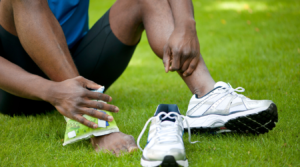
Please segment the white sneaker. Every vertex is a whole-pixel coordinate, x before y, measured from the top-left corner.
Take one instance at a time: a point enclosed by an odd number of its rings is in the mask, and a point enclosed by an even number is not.
[[[239,132],[246,132],[258,134],[267,132],[275,127],[276,122],[278,122],[278,117],[277,108],[275,104],[270,100],[252,100],[244,96],[235,92],[244,92],[244,88],[240,87],[233,89],[230,84],[227,84],[223,82],[218,82],[214,85],[214,89],[202,97],[198,99],[197,95],[193,95],[188,106],[188,110],[186,115],[188,123],[190,127],[193,132],[215,132],[217,133],[234,131]],[[185,123],[184,125],[185,129],[188,127]]]
[[[187,160],[183,141],[182,137],[184,129],[183,126],[183,120],[184,116],[180,114],[178,107],[174,104],[160,104],[157,109],[153,117],[150,118],[146,123],[141,133],[138,138],[137,142],[138,146],[143,152],[143,155],[141,159],[141,166],[162,166],[166,167],[181,166],[188,167],[188,160]],[[151,123],[148,135],[148,141],[144,151],[142,149],[139,144],[140,140],[150,121]],[[190,142],[190,135],[189,140]]]

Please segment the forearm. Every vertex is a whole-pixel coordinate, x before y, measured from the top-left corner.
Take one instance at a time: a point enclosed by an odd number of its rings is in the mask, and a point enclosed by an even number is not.
[[[22,45],[28,54],[33,60],[43,71],[49,78],[55,81],[61,81],[78,76],[79,74],[74,63],[70,54],[68,48],[62,29],[59,24],[55,17],[48,6],[47,0],[37,0],[27,1],[17,0],[13,0],[12,3],[15,27],[19,38]]]
[[[195,24],[194,15],[193,5],[191,0],[168,0],[169,3],[171,7],[173,16],[174,17],[175,27],[176,28],[182,28],[180,27],[189,28],[195,28]]]
[[[27,72],[18,66],[14,64],[0,56],[0,89],[4,89],[3,90],[15,95],[21,97],[34,100],[42,100],[47,101],[47,97],[46,96],[54,82],[49,80],[47,80],[39,76],[31,74]]]

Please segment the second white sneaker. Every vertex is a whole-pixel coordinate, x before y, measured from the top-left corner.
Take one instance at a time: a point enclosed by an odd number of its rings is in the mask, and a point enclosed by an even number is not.
[[[244,88],[239,87],[235,89],[232,88],[230,84],[227,84],[223,82],[217,82],[214,87],[215,88],[202,97],[198,99],[197,95],[193,95],[191,99],[189,104],[187,113],[186,118],[192,131],[201,132],[212,132],[217,133],[234,131],[239,132],[246,132],[258,134],[267,132],[273,129],[278,121],[278,117],[277,108],[275,104],[270,100],[252,100],[244,96],[235,92],[244,92]],[[187,128],[187,124],[184,124],[185,128]]]
[[[181,166],[188,167],[188,160],[187,160],[183,141],[182,137],[184,129],[183,126],[184,116],[180,114],[178,107],[174,104],[160,104],[157,109],[153,117],[148,120],[143,129],[137,140],[138,146],[143,152],[143,156],[141,159],[141,166],[159,166],[168,167]],[[139,145],[140,140],[147,127],[147,126],[151,121],[151,123],[148,135],[148,141],[146,146],[143,150]],[[189,135],[189,140],[192,144],[190,137]]]

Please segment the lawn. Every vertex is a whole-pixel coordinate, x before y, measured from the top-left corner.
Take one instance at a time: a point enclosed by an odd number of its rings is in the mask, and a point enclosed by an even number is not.
[[[199,140],[201,143],[189,144],[187,133],[183,136],[190,166],[300,166],[300,112],[299,108],[300,82],[300,0],[261,0],[257,1],[217,0],[195,0],[194,4],[198,35],[201,47],[201,52],[215,81],[223,81],[228,82],[234,87],[243,86],[246,90],[245,95],[253,99],[271,99],[277,104],[279,115],[279,121],[274,129],[268,133],[258,136],[242,134],[214,135],[205,134],[192,136],[192,140]],[[45,114],[36,116],[19,116],[11,117],[0,114],[0,166],[135,166],[139,166],[142,151],[117,157],[111,154],[95,153],[89,141],[83,141],[62,147],[65,128],[64,118],[56,111]],[[192,95],[180,77],[175,73],[165,74],[162,61],[156,57],[149,47],[145,32],[128,67],[124,73],[107,92],[113,99],[112,103],[120,108],[120,112],[114,116],[121,131],[137,138],[145,123],[153,114],[158,104],[163,103],[174,103],[178,105],[184,115],[189,101]],[[115,1],[90,0],[90,27],[94,24]],[[145,146],[146,138],[146,132],[140,145]]]

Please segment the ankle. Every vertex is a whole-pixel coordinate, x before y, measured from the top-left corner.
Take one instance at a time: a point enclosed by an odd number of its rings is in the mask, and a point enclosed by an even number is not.
[[[201,97],[205,95],[209,92],[214,88],[214,85],[206,85],[208,86],[198,87],[193,89],[192,92],[193,94],[197,94],[198,97]]]

